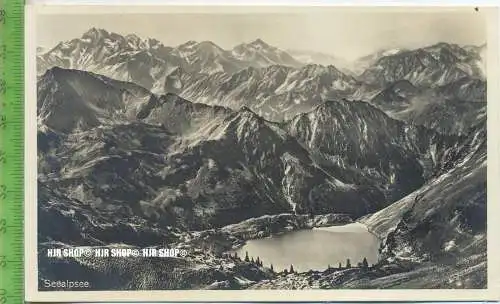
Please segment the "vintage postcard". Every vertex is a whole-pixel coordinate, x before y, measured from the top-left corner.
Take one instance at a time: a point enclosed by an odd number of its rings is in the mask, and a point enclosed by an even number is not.
[[[125,300],[214,301],[417,300],[498,300],[498,241],[490,237],[498,228],[499,205],[494,201],[498,194],[498,140],[486,133],[498,120],[498,22],[496,9],[485,7],[419,7],[129,6],[64,6],[29,6],[27,10],[27,61],[26,142],[26,284],[28,301],[121,301]]]

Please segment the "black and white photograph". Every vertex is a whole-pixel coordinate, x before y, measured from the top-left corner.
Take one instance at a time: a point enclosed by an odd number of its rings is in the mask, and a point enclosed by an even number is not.
[[[36,15],[36,127],[37,180],[36,225],[38,291],[137,291],[266,290],[284,294],[282,290],[369,290],[490,289],[488,282],[487,225],[487,57],[489,49],[486,13],[477,8],[339,7],[247,10],[243,7],[207,12],[199,7],[179,12],[118,12],[95,8],[69,14],[41,13]]]

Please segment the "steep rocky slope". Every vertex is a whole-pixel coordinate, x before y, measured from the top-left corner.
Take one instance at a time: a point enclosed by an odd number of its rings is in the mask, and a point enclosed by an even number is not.
[[[40,180],[60,190],[64,194],[98,208],[123,212],[123,216],[153,218],[164,224],[193,228],[207,228],[232,223],[252,217],[289,211],[320,213],[339,212],[359,216],[379,209],[385,198],[374,185],[363,185],[363,180],[353,179],[350,184],[343,184],[332,171],[326,170],[316,163],[307,149],[277,124],[265,120],[246,107],[236,112],[223,108],[191,103],[174,95],[155,96],[136,86],[114,81],[84,72],[56,68],[48,71],[39,81],[39,166]]]
[[[402,80],[392,83],[371,99],[371,103],[377,106],[393,117],[413,124],[422,125],[445,134],[466,134],[470,129],[478,123],[486,119],[486,82],[479,79],[474,79],[467,76],[451,82],[445,85],[432,88],[419,88],[415,86],[407,80]]]
[[[47,72],[39,81],[39,156],[40,180],[57,187],[64,194],[100,208],[121,210],[128,216],[152,218],[164,224],[198,229],[221,226],[256,216],[291,211],[316,214],[333,212],[346,213],[356,217],[378,210],[419,187],[442,167],[446,158],[454,157],[455,137],[445,137],[421,127],[410,127],[389,117],[374,107],[364,102],[331,101],[321,105],[311,112],[300,115],[288,122],[280,124],[269,122],[245,107],[236,112],[225,108],[192,103],[172,94],[156,96],[135,85],[115,81],[85,72],[55,68]]]
[[[475,50],[463,48],[457,45],[444,43],[438,44],[414,50],[407,50],[396,52],[387,56],[382,56],[366,69],[360,77],[361,80],[368,83],[384,86],[390,83],[401,80],[407,80],[417,86],[441,86],[457,80],[466,76],[477,78],[485,78],[482,69],[482,58]]]
[[[250,107],[253,111],[267,119],[278,121],[292,117],[299,113],[307,111],[327,99],[344,97],[354,92],[358,85],[355,79],[339,71],[333,66],[322,66],[315,64],[310,64],[299,69],[275,65],[266,68],[258,69],[252,67],[240,71],[230,76],[212,75],[208,76],[204,79],[192,82],[184,89],[180,90],[180,95],[191,100],[226,106],[235,109],[244,106]]]

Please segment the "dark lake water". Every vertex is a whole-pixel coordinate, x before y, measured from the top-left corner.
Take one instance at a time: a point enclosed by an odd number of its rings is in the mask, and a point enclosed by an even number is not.
[[[248,252],[249,257],[260,258],[263,262],[265,266],[273,265],[274,269],[280,271],[284,269],[289,269],[292,263],[296,271],[320,270],[324,270],[330,265],[337,268],[340,261],[345,268],[347,258],[349,258],[353,267],[359,262],[361,262],[365,256],[370,264],[377,262],[378,256],[379,240],[367,230],[363,224],[355,223],[346,225],[295,231],[267,238],[247,241],[245,245],[237,250],[238,255],[244,259],[246,252]]]

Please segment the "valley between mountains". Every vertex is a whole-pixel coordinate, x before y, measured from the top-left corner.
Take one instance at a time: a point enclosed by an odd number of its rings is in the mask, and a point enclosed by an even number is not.
[[[486,142],[486,83],[483,60],[486,46],[464,46],[442,43],[413,50],[387,50],[349,64],[325,54],[281,50],[258,39],[226,50],[209,41],[191,41],[176,47],[165,46],[155,39],[142,39],[134,35],[125,36],[93,28],[81,36],[38,54],[37,112],[38,142],[38,231],[40,280],[90,280],[95,290],[185,289],[483,288],[487,288],[486,225]],[[249,241],[293,231],[353,223],[361,223],[380,240],[379,261],[367,267],[337,267],[289,273],[272,270],[268,266],[234,257],[232,251]],[[129,248],[152,246],[188,249],[186,258],[149,259],[145,258],[107,259],[90,258],[50,259],[43,254],[47,248],[65,248],[69,246],[119,246]]]

